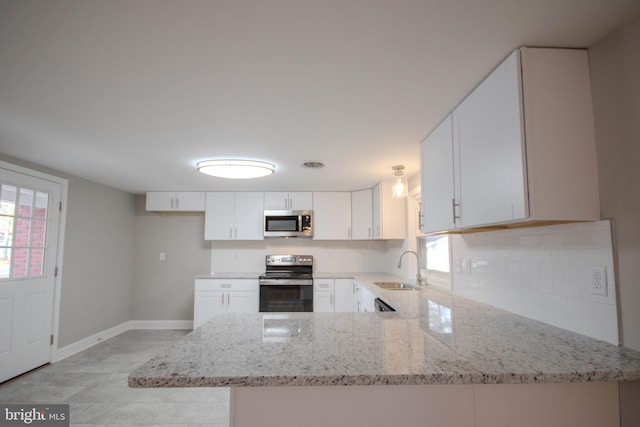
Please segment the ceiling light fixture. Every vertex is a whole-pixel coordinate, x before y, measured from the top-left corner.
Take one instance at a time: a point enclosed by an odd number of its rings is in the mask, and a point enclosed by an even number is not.
[[[256,178],[270,175],[274,173],[275,169],[274,165],[266,162],[250,160],[219,159],[221,160],[210,160],[202,161],[197,163],[197,170],[201,173],[216,177],[232,179],[243,179]]]
[[[404,174],[404,165],[397,165],[392,167],[393,171],[392,193],[392,197],[397,198],[403,198],[407,197],[408,193],[408,184],[406,176]]]

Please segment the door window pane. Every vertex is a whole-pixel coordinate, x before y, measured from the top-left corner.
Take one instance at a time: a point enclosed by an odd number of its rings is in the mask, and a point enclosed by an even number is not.
[[[17,188],[14,186],[3,184],[0,188],[0,214],[4,215],[15,216],[15,211]]]
[[[37,277],[45,274],[46,251],[46,235],[50,196],[45,192],[13,185],[9,183],[0,183],[0,279]]]
[[[29,189],[21,188],[20,193],[17,216],[22,217],[32,217],[33,198],[34,192]]]
[[[35,207],[33,217],[36,218],[46,219],[47,215],[48,203],[49,198],[48,194],[37,191],[35,201]]]
[[[18,278],[27,277],[27,267],[29,251],[28,248],[15,248],[13,252],[13,257],[12,262],[13,266],[12,271],[12,276]]]

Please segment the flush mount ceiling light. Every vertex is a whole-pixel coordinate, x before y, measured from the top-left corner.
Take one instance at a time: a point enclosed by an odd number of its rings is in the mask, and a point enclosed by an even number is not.
[[[235,179],[243,179],[256,178],[266,176],[273,174],[275,170],[275,165],[261,161],[245,160],[219,159],[221,160],[210,160],[202,161],[197,163],[197,170],[202,173],[208,175],[222,178]]]
[[[392,197],[397,198],[403,198],[407,197],[408,191],[408,184],[406,176],[404,174],[404,165],[397,165],[392,167],[393,171],[392,193]]]

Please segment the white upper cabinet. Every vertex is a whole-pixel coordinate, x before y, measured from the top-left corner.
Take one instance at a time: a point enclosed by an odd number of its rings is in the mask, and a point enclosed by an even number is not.
[[[351,239],[351,192],[313,192],[314,221],[313,240],[347,240]]]
[[[260,192],[206,192],[205,222],[205,240],[264,240],[263,224],[264,220],[264,194]]]
[[[377,184],[373,189],[373,239],[402,239],[406,238],[407,232],[406,222],[407,217],[406,212],[406,198],[393,198],[392,195],[391,183],[385,181]]]
[[[454,179],[453,137],[451,113],[433,131],[421,144],[421,215],[421,231],[425,233],[444,230],[455,229],[454,208],[455,199],[454,188]]]
[[[264,192],[264,210],[312,210],[313,206],[312,192]]]
[[[146,192],[146,211],[182,211],[203,212],[205,209],[205,192]]]
[[[373,192],[370,188],[365,190],[355,191],[351,193],[352,226],[352,240],[366,240],[373,239]]]
[[[532,221],[596,220],[600,218],[594,131],[587,50],[522,48],[513,53],[476,88],[422,143],[422,195],[423,231],[427,233],[455,229]]]
[[[520,89],[520,69],[517,52],[514,52],[471,93],[453,112],[453,129],[458,167],[456,171],[456,202],[459,206],[458,214],[460,227],[506,222],[527,217],[526,204],[526,177],[524,173],[526,159],[522,121]]]

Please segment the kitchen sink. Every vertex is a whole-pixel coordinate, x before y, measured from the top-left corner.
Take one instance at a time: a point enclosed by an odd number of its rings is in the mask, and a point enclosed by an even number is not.
[[[417,290],[420,289],[416,286],[411,284],[400,282],[374,282],[374,284],[383,289],[390,290]]]

